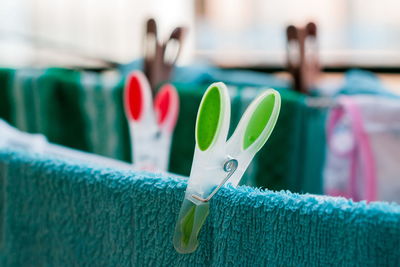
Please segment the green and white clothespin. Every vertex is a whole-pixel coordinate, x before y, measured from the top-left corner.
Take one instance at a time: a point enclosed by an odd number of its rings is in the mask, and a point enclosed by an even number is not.
[[[227,142],[227,138],[230,122],[230,99],[226,85],[220,82],[209,86],[201,101],[197,116],[195,135],[196,145],[189,181],[176,225],[173,242],[176,250],[180,253],[193,253],[198,246],[198,234],[209,213],[209,201],[226,182],[234,186],[238,185],[244,173],[254,156],[266,142],[274,128],[278,118],[281,102],[280,94],[272,89],[265,90],[249,106],[242,117],[235,131]]]

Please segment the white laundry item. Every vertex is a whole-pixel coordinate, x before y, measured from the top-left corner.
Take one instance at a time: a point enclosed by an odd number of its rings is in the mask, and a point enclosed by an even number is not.
[[[365,129],[369,137],[375,160],[377,180],[377,200],[394,201],[400,203],[400,99],[383,97],[362,96],[354,98],[362,113]]]
[[[326,164],[324,174],[324,185],[325,193],[332,195],[340,195],[351,198],[357,201],[364,199],[370,201],[376,200],[400,202],[400,99],[368,95],[338,97],[338,105],[332,111],[328,120],[327,131],[328,147]]]

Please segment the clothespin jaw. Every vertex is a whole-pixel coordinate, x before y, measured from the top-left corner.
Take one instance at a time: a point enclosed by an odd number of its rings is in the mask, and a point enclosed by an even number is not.
[[[317,28],[316,23],[310,22],[303,28],[297,27],[293,25],[288,26],[286,31],[287,37],[287,68],[292,77],[295,90],[302,93],[308,93],[309,89],[315,85],[320,72],[320,66],[318,57],[317,38]]]
[[[162,86],[153,103],[152,93],[147,79],[143,73],[139,71],[135,71],[127,77],[124,93],[124,104],[126,116],[128,121],[131,139],[132,155],[132,159],[139,169],[166,171],[168,167],[171,141],[173,131],[177,121],[179,110],[179,97],[175,87],[169,83]]]
[[[171,84],[164,84],[160,89],[155,98],[154,103],[154,108],[156,115],[157,123],[162,130],[167,133],[172,134],[176,125],[179,113],[179,96],[177,91],[175,87]]]
[[[198,243],[197,236],[209,213],[209,201],[227,181],[234,186],[238,185],[244,173],[254,156],[265,143],[269,137],[276,123],[280,108],[280,96],[278,92],[272,89],[266,90],[252,102],[242,117],[235,131],[230,139],[226,141],[229,129],[230,117],[230,100],[226,86],[222,83],[214,83],[206,91],[200,104],[196,124],[196,144],[190,177],[183,202],[176,225],[173,242],[177,251],[181,253],[190,253],[196,250]]]
[[[183,40],[186,30],[184,27],[178,27],[174,29],[170,36],[165,42],[161,42],[158,38],[157,29],[157,25],[154,19],[150,18],[146,24],[145,45],[144,68],[144,72],[149,81],[153,96],[156,94],[156,90],[160,84],[171,80],[172,71],[179,56],[181,51]]]
[[[145,76],[139,71],[135,71],[128,76],[126,82],[124,93],[124,104],[125,112],[129,120],[138,123],[144,122],[147,118],[151,120],[153,116],[152,111],[152,97],[151,93],[150,86]]]

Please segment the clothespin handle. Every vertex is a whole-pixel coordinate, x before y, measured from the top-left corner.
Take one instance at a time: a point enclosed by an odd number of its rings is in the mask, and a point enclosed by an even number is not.
[[[302,93],[308,93],[309,90],[315,83],[320,71],[320,66],[318,58],[317,43],[317,27],[315,23],[311,22],[302,28],[291,25],[287,27],[287,68],[292,77],[295,90]]]
[[[139,168],[150,170],[166,171],[168,167],[171,141],[173,131],[177,121],[179,110],[179,97],[176,88],[170,84],[164,84],[156,95],[154,102],[152,96],[150,86],[144,74],[139,71],[133,71],[127,78],[124,93],[124,102],[125,112],[128,122],[131,140],[132,159]]]
[[[174,29],[170,36],[165,42],[161,42],[158,37],[157,30],[157,25],[155,20],[151,18],[147,21],[146,26],[145,41],[144,48],[145,52],[144,59],[144,72],[149,81],[154,97],[156,93],[156,89],[160,84],[171,80],[172,71],[179,56],[181,51],[185,30],[183,27],[178,27]]]

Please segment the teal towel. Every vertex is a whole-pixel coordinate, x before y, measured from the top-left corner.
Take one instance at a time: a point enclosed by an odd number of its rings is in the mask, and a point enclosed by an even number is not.
[[[105,156],[128,160],[130,161],[130,147],[128,129],[123,106],[123,98],[122,89],[124,85],[124,81],[119,75],[107,74],[100,75],[93,72],[81,72],[80,80],[81,88],[79,102],[83,114],[85,125],[83,131],[85,134],[85,140],[88,145],[88,151]]]
[[[43,70],[35,69],[21,69],[16,71],[12,81],[13,86],[9,88],[9,101],[12,103],[11,108],[11,120],[15,126],[21,130],[33,133],[41,131],[39,124],[43,121],[39,117],[39,109],[41,106],[40,102],[41,98],[39,94],[37,83],[38,79],[44,72]]]
[[[400,206],[394,204],[354,202],[341,198],[320,197],[282,192],[263,191],[247,187],[233,188],[229,186],[224,186],[212,200],[208,218],[200,233],[200,246],[194,254],[180,255],[174,249],[172,243],[173,232],[186,185],[186,180],[142,172],[125,172],[93,166],[15,151],[0,151],[1,221],[0,266],[400,266]]]
[[[79,101],[81,86],[79,83],[79,72],[66,69],[52,68],[47,70],[39,69],[20,69],[16,71],[13,80],[13,87],[8,88],[8,99],[0,99],[0,105],[7,100],[10,104],[10,122],[15,126],[21,130],[33,133],[44,133],[49,141],[80,149],[88,149],[85,143],[82,111],[80,108]]]

